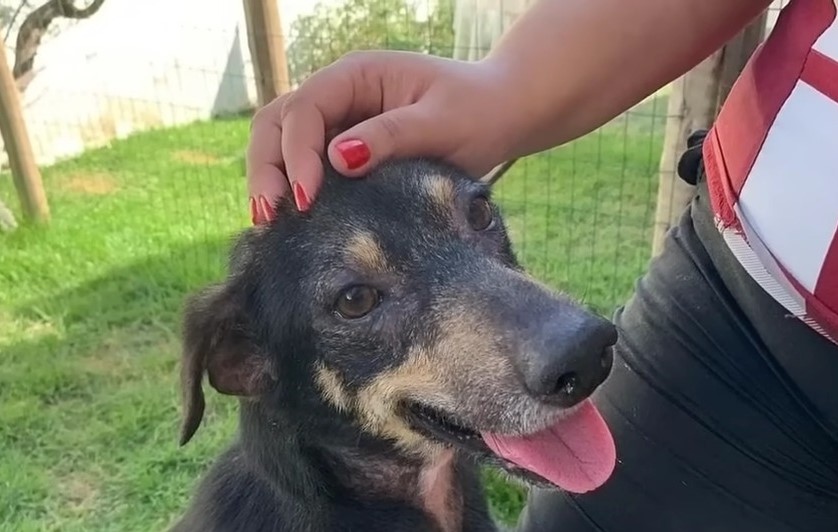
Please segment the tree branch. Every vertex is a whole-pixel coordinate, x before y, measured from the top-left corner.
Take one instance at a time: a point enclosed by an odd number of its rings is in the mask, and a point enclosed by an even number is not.
[[[24,7],[28,5],[28,0],[21,0],[17,7],[14,11],[9,21],[3,41],[6,42],[9,37],[17,19]]]
[[[97,12],[105,0],[95,0],[85,8],[77,8],[74,4],[74,0],[50,0],[29,13],[22,23],[16,39],[15,54],[15,60],[12,72],[20,91],[23,92],[34,76],[33,67],[36,54],[43,38],[52,22],[57,18],[80,19],[86,19]]]

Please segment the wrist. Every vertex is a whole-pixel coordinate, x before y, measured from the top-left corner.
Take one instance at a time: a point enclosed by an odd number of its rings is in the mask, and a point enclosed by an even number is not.
[[[498,163],[531,154],[528,140],[540,126],[539,121],[540,117],[529,94],[527,76],[522,76],[519,66],[505,56],[491,54],[476,63],[481,72],[483,87],[487,87],[491,104],[491,130],[482,132],[489,135],[489,142],[498,158]]]

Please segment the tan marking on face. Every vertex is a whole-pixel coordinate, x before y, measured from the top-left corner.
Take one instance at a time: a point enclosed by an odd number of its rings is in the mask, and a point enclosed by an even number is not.
[[[347,393],[338,374],[335,371],[320,364],[315,370],[315,381],[321,392],[326,400],[340,411],[344,412],[349,411],[352,407],[352,399]]]
[[[436,355],[446,366],[446,372],[450,375],[457,375],[459,379],[466,379],[484,381],[487,385],[490,378],[502,375],[511,371],[510,362],[498,354],[495,340],[500,334],[488,320],[471,308],[453,302],[437,315],[442,333],[435,348]],[[480,385],[479,381],[473,384]]]
[[[528,395],[521,385],[504,337],[510,331],[498,330],[489,312],[473,302],[453,299],[437,302],[430,319],[439,325],[439,333],[433,345],[412,348],[407,354],[403,363],[374,377],[372,381],[357,392],[348,393],[334,372],[322,371],[316,376],[324,395],[331,403],[351,412],[368,434],[392,440],[403,451],[434,460],[445,447],[411,429],[399,408],[404,400],[417,401],[459,417],[468,424],[494,431],[529,432],[543,428],[544,418],[553,410]]]
[[[425,437],[412,430],[404,419],[397,412],[399,401],[412,397],[420,397],[425,401],[441,394],[440,382],[429,358],[419,353],[412,353],[405,363],[380,375],[358,393],[357,399],[358,413],[366,430],[370,432],[393,440],[404,449],[417,450],[426,453],[430,450],[425,448],[428,443]]]
[[[365,231],[359,231],[352,236],[345,249],[346,258],[350,262],[368,270],[382,272],[391,270],[386,257],[386,256],[373,234]]]
[[[430,198],[441,207],[446,208],[450,208],[453,204],[455,197],[455,191],[453,183],[448,179],[439,175],[432,174],[425,177],[423,185],[425,190]]]
[[[491,334],[487,334],[487,326],[475,312],[464,307],[449,307],[441,317],[444,323],[451,324],[443,327],[443,333],[436,344],[427,348],[415,348],[408,355],[404,363],[378,376],[358,393],[356,404],[361,421],[368,432],[392,439],[405,450],[417,450],[426,455],[439,452],[440,448],[412,429],[398,412],[399,403],[407,399],[417,400],[445,411],[454,412],[462,411],[462,393],[472,385],[479,387],[482,383],[492,389],[494,377],[510,373],[510,366],[503,358],[495,354]],[[468,395],[476,393],[473,388]]]
[[[438,314],[438,323],[442,323],[443,333],[435,349],[451,380],[446,387],[457,400],[452,411],[481,426],[485,430],[517,434],[528,433],[544,428],[549,415],[556,412],[554,408],[541,402],[526,392],[511,357],[517,356],[507,350],[516,348],[512,345],[507,345],[503,338],[509,331],[498,330],[489,317],[473,310],[467,304],[451,302],[444,311]]]

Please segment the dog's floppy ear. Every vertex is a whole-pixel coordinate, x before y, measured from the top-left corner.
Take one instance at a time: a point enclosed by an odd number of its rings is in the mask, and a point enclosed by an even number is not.
[[[241,292],[236,290],[235,283],[214,285],[189,298],[186,305],[183,327],[183,347],[181,373],[181,382],[184,410],[184,416],[179,444],[184,445],[191,439],[201,423],[205,406],[202,384],[203,375],[206,370],[210,384],[220,393],[239,396],[257,396],[267,391],[276,379],[272,361],[262,352],[254,341],[244,308]]]

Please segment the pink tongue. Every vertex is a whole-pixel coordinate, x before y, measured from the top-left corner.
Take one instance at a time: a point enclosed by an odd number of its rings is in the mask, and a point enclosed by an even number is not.
[[[482,437],[491,450],[502,458],[542,477],[568,492],[583,493],[599,487],[609,478],[615,467],[616,457],[615,445],[609,429],[594,405],[586,400],[575,412],[542,431],[522,437],[483,433]]]

